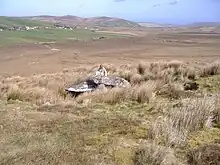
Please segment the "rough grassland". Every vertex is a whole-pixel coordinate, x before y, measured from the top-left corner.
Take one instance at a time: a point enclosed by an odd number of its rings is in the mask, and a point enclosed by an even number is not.
[[[219,61],[199,67],[179,61],[168,61],[116,66],[112,65],[104,65],[110,74],[122,76],[131,82],[132,88],[103,90],[88,94],[84,94],[76,98],[72,98],[63,91],[64,87],[80,80],[91,73],[94,68],[77,68],[53,74],[41,74],[28,77],[12,76],[2,77],[0,84],[1,95],[0,108],[0,164],[69,164],[92,165],[96,164],[141,165],[149,164],[156,165],[201,164],[199,157],[200,153],[204,154],[202,163],[210,164],[211,160],[207,158],[211,155],[214,163],[219,163],[219,144],[220,139],[219,118],[219,109],[220,105],[219,94],[219,84],[214,81],[219,79],[220,69]],[[195,91],[184,91],[184,82],[195,81],[200,84],[199,89]]]

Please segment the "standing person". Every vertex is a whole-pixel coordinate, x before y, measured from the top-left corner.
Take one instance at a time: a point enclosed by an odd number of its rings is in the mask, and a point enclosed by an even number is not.
[[[103,76],[107,76],[107,71],[103,65],[100,65],[98,69],[95,74],[96,77],[98,75]]]

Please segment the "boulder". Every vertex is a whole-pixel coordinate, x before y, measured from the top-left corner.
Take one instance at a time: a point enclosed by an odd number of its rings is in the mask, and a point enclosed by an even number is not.
[[[67,88],[65,90],[70,93],[74,95],[74,96],[78,96],[80,93],[91,92],[105,88],[111,88],[118,87],[120,88],[129,87],[131,86],[129,82],[123,78],[116,76],[106,76],[96,75],[98,76],[93,76],[88,78],[84,81],[77,84],[74,84]]]

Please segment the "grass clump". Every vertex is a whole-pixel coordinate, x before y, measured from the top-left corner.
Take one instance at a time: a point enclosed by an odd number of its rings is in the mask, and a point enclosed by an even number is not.
[[[209,144],[199,147],[196,149],[190,150],[187,154],[188,164],[193,165],[218,165],[220,162],[220,145],[218,144],[216,144],[212,143],[214,144]]]
[[[181,67],[183,64],[183,62],[181,61],[176,60],[172,60],[168,62],[167,65],[171,68],[177,69]]]
[[[8,93],[7,98],[8,102],[10,100],[16,100],[25,101],[24,96],[23,98],[23,94],[20,90],[16,89],[18,90],[14,90],[9,93]]]
[[[130,79],[130,83],[135,85],[136,84],[142,84],[140,83],[144,82],[144,77],[142,75],[135,73],[137,74],[133,74]]]
[[[117,150],[116,150],[114,154],[115,163],[117,163],[119,165],[133,165],[133,161],[132,160],[133,156],[133,152],[132,148],[121,148]]]
[[[68,94],[62,87],[58,87],[57,91],[58,95],[64,98],[65,100],[68,96]]]
[[[215,76],[207,77],[202,77],[196,80],[197,82],[201,88],[202,89],[207,92],[210,92],[215,93],[220,91],[220,75],[213,75]]]
[[[12,86],[12,88],[10,88],[7,94],[7,96],[6,96],[8,101],[11,100],[27,101],[31,101],[33,100],[35,101],[39,99],[44,92],[42,89],[36,87],[31,89],[23,90],[16,86]]]
[[[215,102],[213,98],[205,97],[204,98],[192,99],[184,99],[181,103],[181,107],[174,108],[170,108],[172,109],[166,111],[164,116],[158,118],[150,127],[148,134],[149,138],[160,143],[164,143],[164,145],[171,146],[182,146],[186,145],[188,133],[199,130],[205,127],[207,123],[207,121],[211,114],[215,109]]]
[[[77,99],[78,102],[85,102],[85,100],[89,100],[94,103],[106,103],[112,105],[121,103],[127,101],[134,101],[140,103],[149,103],[152,98],[153,98],[155,87],[154,81],[150,82],[147,82],[140,85],[137,85],[130,88],[121,88],[105,89],[100,91],[96,91],[92,93],[88,94],[84,94],[80,96]]]
[[[186,71],[184,76],[185,76],[190,80],[195,80],[196,78],[196,70],[193,68],[188,68],[187,71]]]
[[[137,165],[174,165],[180,165],[179,161],[177,159],[174,154],[174,151],[170,148],[162,146],[160,146],[153,144],[149,143],[151,144],[146,144],[138,148],[136,152],[135,153],[134,160],[134,164]]]
[[[203,146],[208,143],[214,143],[218,141],[220,141],[220,132],[219,128],[215,128],[215,127],[213,128],[207,128],[193,133],[188,136],[188,147],[191,149],[193,149]]]
[[[218,108],[215,112],[214,110],[213,117],[214,126],[220,128],[220,109]]]
[[[153,98],[155,89],[155,83],[153,80],[152,82],[148,82],[144,83],[139,86],[137,86],[133,87],[133,89],[131,95],[130,94],[131,100],[135,101],[139,103],[149,103],[152,98]]]
[[[138,63],[137,70],[140,75],[144,75],[145,73],[146,68],[144,64],[140,63],[139,65]]]
[[[182,87],[181,84],[177,83],[170,83],[163,85],[161,83],[161,85],[157,91],[157,94],[164,97],[172,100],[173,99],[180,99],[183,95],[184,97],[184,92]]]
[[[202,69],[201,74],[200,76],[203,77],[212,76],[218,74],[219,74],[220,70],[220,62],[218,61],[219,62],[214,62],[210,64],[209,64]]]

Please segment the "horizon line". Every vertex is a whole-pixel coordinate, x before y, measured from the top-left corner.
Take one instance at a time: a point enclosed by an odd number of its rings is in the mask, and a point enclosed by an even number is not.
[[[61,15],[56,15],[44,14],[41,14],[37,15],[32,15],[18,16],[0,15],[0,17],[13,17],[17,18],[32,17],[41,17],[45,16],[54,17],[60,17],[69,16],[81,18],[85,19],[88,18],[98,18],[102,17],[113,18],[120,19],[133,22],[138,23],[149,23],[163,25],[181,25],[177,23],[161,23],[157,21],[154,22],[150,21],[135,21],[133,20],[120,17],[110,16],[103,15],[97,16],[85,17],[74,15],[69,14]],[[190,25],[198,23],[220,23],[220,21],[196,21],[192,23],[185,23],[182,25]]]

